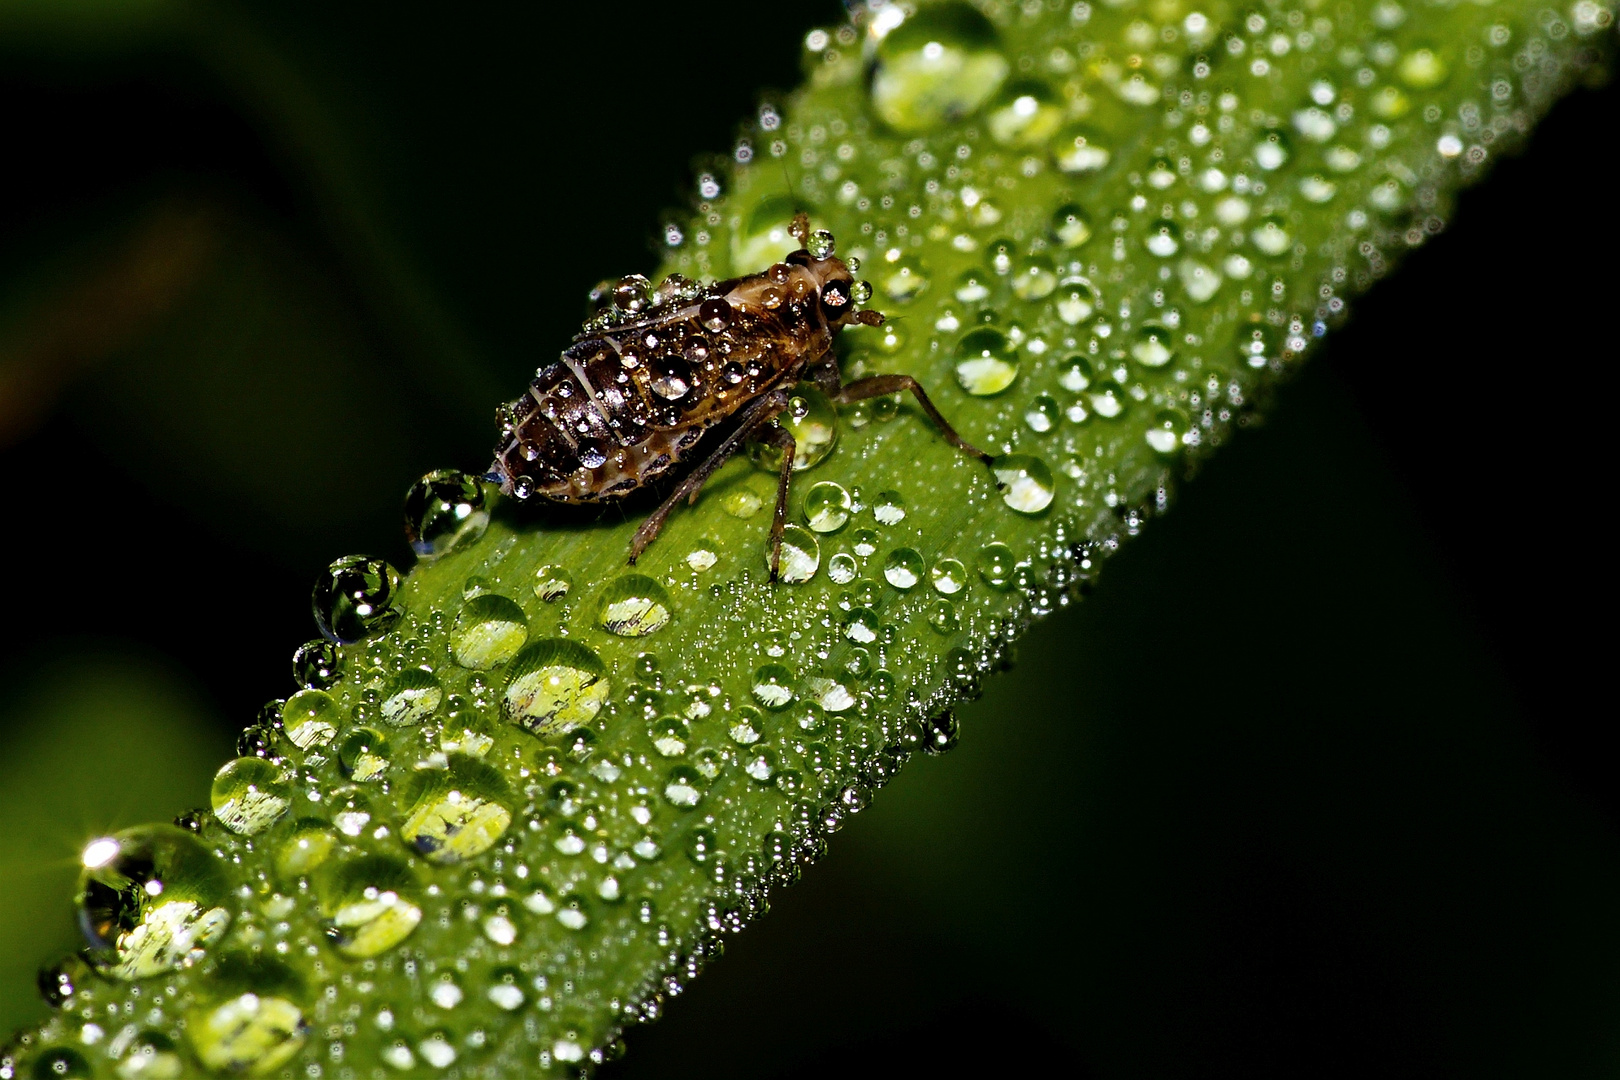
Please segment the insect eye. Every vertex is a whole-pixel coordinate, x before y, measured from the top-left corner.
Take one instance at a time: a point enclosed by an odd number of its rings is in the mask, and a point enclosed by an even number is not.
[[[851,295],[849,282],[841,279],[836,279],[826,283],[821,290],[821,301],[829,316],[837,316],[849,308]]]

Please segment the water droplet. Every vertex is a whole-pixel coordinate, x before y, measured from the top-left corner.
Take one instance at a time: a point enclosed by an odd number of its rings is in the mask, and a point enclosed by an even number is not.
[[[912,548],[897,548],[886,558],[883,571],[885,579],[897,589],[908,590],[914,587],[921,579],[925,566],[922,556]]]
[[[1015,147],[1032,147],[1044,144],[1055,134],[1062,123],[1064,113],[1061,103],[1053,92],[1043,84],[1031,81],[1017,81],[1009,85],[999,94],[986,115],[986,125],[993,139],[1000,144]]]
[[[93,974],[83,957],[71,954],[54,964],[41,969],[36,980],[41,997],[50,1008],[60,1008],[71,999]]]
[[[154,1030],[145,1030],[138,1033],[125,1045],[115,1070],[121,1080],[177,1080],[185,1075],[185,1062],[174,1041],[162,1033]]]
[[[930,625],[936,632],[943,634],[953,633],[960,629],[960,621],[953,603],[946,599],[940,599],[930,606],[927,618]]]
[[[1312,174],[1301,178],[1298,185],[1301,195],[1305,200],[1314,204],[1322,204],[1331,200],[1337,191],[1337,184],[1318,174]]]
[[[678,757],[684,755],[690,742],[690,731],[686,723],[676,716],[664,716],[653,723],[648,732],[658,753],[665,757]]]
[[[276,869],[281,878],[291,881],[309,873],[325,863],[337,847],[339,839],[335,831],[324,821],[312,818],[295,821],[291,833],[281,844],[276,853]]]
[[[586,646],[568,639],[543,639],[526,647],[513,660],[504,696],[506,711],[513,721],[538,736],[547,737],[566,733],[594,719],[609,695],[611,687],[601,658]]]
[[[1160,454],[1171,455],[1181,448],[1181,435],[1187,424],[1185,415],[1174,409],[1165,409],[1156,414],[1153,425],[1148,428],[1145,438],[1150,447]]]
[[[1012,280],[1012,288],[1015,295],[1024,300],[1036,300],[1045,298],[1053,292],[1057,285],[1058,279],[1050,260],[1040,256],[1034,256],[1022,266]]]
[[[1083,277],[1072,276],[1062,279],[1057,290],[1056,307],[1059,318],[1066,324],[1072,326],[1078,325],[1093,317],[1100,305],[1100,298],[1095,288],[1089,280]]]
[[[371,729],[362,727],[353,729],[345,736],[339,750],[339,764],[345,775],[356,782],[364,782],[377,779],[385,772],[389,764],[390,746],[385,736]]]
[[[409,726],[419,724],[435,712],[443,701],[444,693],[441,685],[432,673],[420,668],[405,668],[390,680],[379,708],[383,720],[396,726]]]
[[[400,580],[398,572],[382,559],[354,555],[335,560],[318,580],[312,594],[312,609],[318,627],[325,636],[340,643],[351,643],[387,629],[398,619],[400,611],[392,606],[396,598]]]
[[[787,667],[775,664],[768,664],[761,667],[756,671],[751,690],[752,696],[761,706],[773,711],[781,710],[791,704],[795,696],[793,688],[793,674]]]
[[[228,763],[218,771],[212,783],[211,800],[214,815],[227,829],[242,835],[252,835],[262,831],[281,817],[290,808],[291,786],[288,777],[281,767],[258,757],[240,757]]]
[[[362,855],[335,865],[320,883],[321,908],[327,923],[327,936],[338,952],[350,958],[361,959],[381,954],[405,939],[422,919],[417,882],[407,864],[390,856]]]
[[[451,645],[452,655],[460,666],[475,670],[487,670],[509,661],[527,641],[527,620],[522,608],[512,600],[496,593],[486,592],[467,602],[458,615],[452,632]]]
[[[934,589],[940,593],[948,596],[957,594],[965,587],[967,580],[967,572],[963,562],[954,558],[947,557],[937,560],[931,571],[931,582]]]
[[[663,792],[665,799],[671,804],[686,810],[695,807],[701,800],[703,794],[702,777],[693,769],[682,766],[670,771]]]
[[[993,281],[988,271],[978,266],[964,270],[958,279],[954,292],[956,298],[965,303],[977,303],[990,297]]]
[[[421,559],[430,560],[473,543],[484,534],[489,521],[482,486],[477,479],[458,470],[446,469],[428,473],[409,489],[404,506],[406,538]]]
[[[1111,151],[1098,141],[1094,133],[1087,126],[1075,125],[1062,130],[1053,141],[1053,158],[1060,171],[1071,174],[1080,174],[1100,171],[1108,165],[1111,159]]]
[[[1189,300],[1196,304],[1206,303],[1216,294],[1222,283],[1222,276],[1215,268],[1195,259],[1188,258],[1182,260],[1177,267],[1177,273],[1183,289]]]
[[[838,411],[823,393],[807,383],[800,383],[788,399],[787,409],[776,420],[793,438],[793,472],[814,468],[826,460],[838,442]],[[780,472],[782,468],[782,451],[764,443],[753,443],[749,448],[749,456],[756,465],[771,472]]]
[[[309,1025],[297,1001],[304,996],[304,986],[292,969],[267,957],[225,956],[207,983],[206,992],[212,1000],[191,1010],[184,1029],[197,1057],[213,1073],[258,1076],[269,1074],[288,1062],[304,1046]]]
[[[230,923],[229,884],[219,860],[191,834],[169,825],[146,825],[93,841],[83,851],[77,902],[79,924],[89,947],[87,957],[101,973],[131,981],[168,971],[201,958],[203,948],[220,937]]]
[[[1055,496],[1055,484],[1051,471],[1044,461],[1031,455],[1009,455],[994,460],[993,470],[1002,487],[1001,495],[1004,503],[1019,513],[1034,514],[1042,512],[1049,506]]]
[[[645,637],[663,628],[670,621],[672,604],[667,592],[658,582],[647,576],[633,573],[620,576],[603,591],[599,601],[597,622],[603,629],[622,637]]]
[[[903,305],[915,299],[925,291],[929,284],[929,279],[921,267],[905,262],[897,262],[879,270],[877,284],[892,302]]]
[[[1093,234],[1089,215],[1078,205],[1070,203],[1058,208],[1054,213],[1052,221],[1052,235],[1063,248],[1072,249],[1081,246],[1087,242]]]
[[[872,507],[873,516],[880,523],[887,526],[898,525],[906,516],[906,505],[904,499],[898,491],[884,490],[879,493]],[[857,554],[866,557],[876,552],[878,537],[870,532],[864,531],[855,535],[855,550]]]
[[[805,242],[806,251],[815,259],[820,260],[828,258],[835,253],[835,239],[832,233],[826,230],[816,230],[809,235]]]
[[[1278,129],[1272,129],[1264,132],[1254,145],[1252,155],[1257,166],[1264,171],[1274,171],[1282,167],[1289,159],[1292,153],[1290,141],[1285,133]]]
[[[728,732],[733,741],[741,745],[750,745],[758,741],[762,737],[764,728],[763,715],[756,709],[745,705],[737,708],[731,721]]]
[[[829,558],[827,572],[829,579],[836,584],[846,584],[854,579],[858,571],[858,565],[854,557],[848,553],[840,552]]]
[[[1258,369],[1266,366],[1274,352],[1270,333],[1266,327],[1259,324],[1254,324],[1239,333],[1239,351],[1247,366]]]
[[[744,773],[757,783],[766,784],[773,782],[778,768],[778,762],[776,752],[768,747],[762,747],[743,757],[741,764]]]
[[[1281,256],[1289,250],[1292,244],[1292,237],[1282,219],[1274,215],[1262,220],[1251,233],[1251,240],[1262,253],[1274,257]]]
[[[1050,394],[1041,394],[1033,398],[1024,413],[1024,421],[1033,432],[1045,434],[1053,430],[1062,419],[1062,410],[1058,402]]]
[[[1063,389],[1077,393],[1087,388],[1090,384],[1093,372],[1090,362],[1083,356],[1076,355],[1070,357],[1059,375],[1059,384]]]
[[[567,595],[572,586],[572,577],[567,570],[560,566],[548,564],[540,567],[536,572],[534,590],[537,597],[548,603],[554,603]]]
[[[1157,257],[1165,258],[1175,254],[1180,248],[1177,227],[1173,221],[1162,219],[1152,223],[1143,244],[1149,252]]]
[[[854,607],[849,612],[844,625],[844,635],[847,639],[862,644],[869,644],[876,641],[881,627],[881,622],[876,612],[866,607]]]
[[[1403,54],[1396,67],[1397,77],[1410,88],[1416,90],[1428,90],[1441,86],[1449,77],[1450,67],[1440,52],[1431,46],[1423,45],[1414,48]]]
[[[933,755],[944,754],[955,747],[959,740],[959,723],[953,711],[948,711],[932,718],[927,722],[922,749],[927,753]]]
[[[797,525],[786,525],[783,531],[781,548],[779,580],[785,583],[794,584],[806,582],[812,579],[819,567],[820,557],[819,543],[813,533]],[[770,552],[767,542],[765,553],[766,565],[769,566]]]
[[[65,1047],[56,1047],[42,1051],[35,1060],[32,1071],[35,1080],[92,1080],[94,1071],[88,1061],[75,1050]],[[6,1076],[16,1075],[9,1070],[10,1054],[0,1054],[0,1061],[7,1066]]]
[[[1018,366],[1013,349],[1005,334],[992,327],[980,327],[963,336],[956,349],[957,359],[955,370],[958,382],[968,393],[977,396],[989,396],[1002,392],[1012,385],[1018,374]]]
[[[310,641],[301,646],[295,651],[292,662],[294,680],[299,685],[308,689],[325,689],[336,683],[341,676],[343,664],[341,651],[331,642],[323,638]]]
[[[1010,64],[1001,51],[994,28],[984,16],[964,2],[947,2],[924,8],[889,30],[878,44],[869,90],[873,110],[891,129],[907,133],[933,130],[972,115],[995,95],[1010,73]]]
[[[1115,419],[1124,414],[1129,399],[1122,388],[1114,381],[1105,381],[1094,384],[1086,396],[1095,414],[1105,419]]]
[[[1157,369],[1169,364],[1176,354],[1173,332],[1161,324],[1147,322],[1139,329],[1136,341],[1130,346],[1131,357],[1138,363],[1145,367]]]
[[[812,531],[823,534],[836,532],[844,526],[848,520],[852,509],[852,499],[847,489],[835,482],[824,481],[811,486],[805,497],[803,511],[807,524]]]

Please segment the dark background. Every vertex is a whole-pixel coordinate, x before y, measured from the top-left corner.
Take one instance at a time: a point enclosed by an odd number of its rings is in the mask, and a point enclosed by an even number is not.
[[[1360,302],[1300,377],[1111,565],[1093,597],[1037,628],[964,719],[961,748],[915,764],[655,1027],[635,1032],[611,1076],[1015,1075],[1040,1069],[1076,1076],[1612,1075],[1620,1065],[1620,806],[1609,673],[1610,571],[1599,550],[1613,452],[1608,400],[1619,242],[1608,161],[1620,99],[1614,87],[1577,92],[1458,209],[1448,229]],[[691,184],[693,155],[723,150],[763,87],[793,84],[802,32],[839,15],[831,3],[741,13],[662,5],[566,33],[547,17],[291,3],[107,7],[89,3],[0,19],[0,109],[9,119],[0,191],[0,566],[0,793],[16,833],[0,872],[21,899],[0,964],[5,1024],[31,1016],[26,970],[71,942],[66,911],[71,854],[90,832],[202,802],[208,775],[264,699],[288,692],[290,651],[313,633],[306,596],[316,571],[337,554],[366,549],[406,562],[397,501],[428,467],[484,465],[493,406],[577,321],[585,285],[655,263],[647,240]]]

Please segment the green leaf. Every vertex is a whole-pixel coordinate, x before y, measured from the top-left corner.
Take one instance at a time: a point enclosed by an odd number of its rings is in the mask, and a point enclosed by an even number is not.
[[[1521,5],[1403,8],[1386,1],[1330,11],[1269,8],[925,6],[897,22],[898,7],[808,40],[806,87],[758,115],[690,218],[668,224],[666,271],[711,278],[756,271],[792,249],[786,219],[801,206],[861,264],[889,323],[842,334],[843,372],[914,374],[966,438],[998,455],[993,472],[953,450],[908,402],[876,401],[831,418],[826,403],[802,391],[793,424],[826,452],[796,479],[785,583],[766,582],[764,545],[775,483],[769,460],[730,462],[630,570],[624,556],[645,509],[595,519],[523,510],[457,475],[438,475],[412,496],[413,539],[427,559],[402,579],[376,560],[342,559],[316,593],[322,625],[353,644],[310,658],[311,684],[261,737],[263,761],[227,765],[195,842],[158,830],[86,851],[105,893],[87,890],[94,911],[125,920],[105,944],[183,966],[129,985],[78,972],[67,1007],[25,1041],[24,1060],[174,1055],[222,1070],[277,1072],[316,1062],[562,1072],[608,1055],[622,1026],[654,1017],[735,930],[763,911],[770,886],[793,880],[911,753],[953,741],[952,707],[972,694],[1026,624],[1079,596],[1104,559],[1169,502],[1174,486],[1343,313],[1343,300],[1441,227],[1453,196],[1607,50],[1610,9],[1583,1],[1558,17]],[[99,1020],[140,988],[149,1036]],[[234,885],[226,901],[195,868],[197,850],[214,850]],[[159,851],[149,869],[126,855]]]

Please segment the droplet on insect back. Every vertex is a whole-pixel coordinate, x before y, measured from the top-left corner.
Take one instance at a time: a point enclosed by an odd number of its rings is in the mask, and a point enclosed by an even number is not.
[[[428,473],[413,485],[407,493],[404,506],[406,538],[421,559],[430,560],[475,542],[485,531],[489,522],[482,485],[477,479],[459,470],[445,469]]]
[[[965,334],[957,345],[955,371],[958,382],[966,392],[975,396],[990,396],[1006,390],[1017,379],[1018,367],[1014,349],[1004,333],[992,327],[981,327]]]
[[[387,629],[398,619],[400,612],[393,607],[400,581],[398,572],[384,560],[360,555],[352,555],[334,561],[317,581],[312,597],[312,609],[318,627],[325,636],[340,643],[351,643]]]
[[[536,735],[544,737],[563,734],[592,721],[600,711],[612,688],[600,655],[574,640],[555,638],[534,642],[521,651],[511,663],[504,697],[507,713],[513,721]]]
[[[259,757],[240,757],[226,764],[215,776],[211,790],[211,804],[215,816],[228,830],[243,835],[253,835],[267,828],[287,812],[291,804],[291,785],[288,777],[281,767]]]
[[[820,547],[815,535],[805,528],[795,525],[789,525],[784,528],[781,542],[779,580],[792,584],[807,582],[815,576],[820,563]],[[764,555],[768,566],[770,558],[769,544]]]
[[[451,652],[459,666],[475,670],[487,670],[509,661],[527,641],[527,619],[522,609],[513,600],[495,593],[484,593],[466,603],[457,617],[451,637]]]
[[[949,2],[928,6],[895,25],[884,19],[884,35],[878,45],[869,90],[873,109],[889,128],[906,133],[934,130],[974,114],[998,92],[1012,68],[1000,48],[995,29],[985,17],[967,3]]]
[[[623,574],[607,587],[600,597],[597,618],[598,626],[620,637],[644,637],[662,629],[671,619],[672,603],[666,590],[655,580],[644,574]]]
[[[289,966],[263,956],[238,954],[225,956],[200,989],[200,1000],[186,1016],[185,1033],[200,1062],[214,1074],[262,1076],[271,1073],[292,1059],[305,1044],[309,1026],[301,1004],[306,997],[305,985]]]
[[[511,797],[500,771],[476,759],[459,754],[450,757],[447,768],[421,770],[409,782],[402,801],[408,808],[399,829],[401,838],[427,860],[442,864],[456,863],[478,856],[494,844],[511,822],[511,813],[506,804]]]
[[[403,861],[384,855],[360,855],[330,867],[330,871],[320,876],[318,893],[329,939],[338,952],[350,958],[361,959],[379,955],[403,941],[422,920],[416,877]]]
[[[160,974],[201,958],[204,948],[221,937],[232,919],[228,880],[218,859],[191,834],[169,825],[146,825],[96,840],[84,848],[77,903],[79,923],[89,947],[88,958],[103,973],[126,981]]]
[[[1056,494],[1052,472],[1042,459],[1028,455],[1008,455],[995,460],[992,467],[999,482],[1003,485],[1001,493],[1003,502],[1016,511],[1027,514],[1041,513],[1049,506]]]

